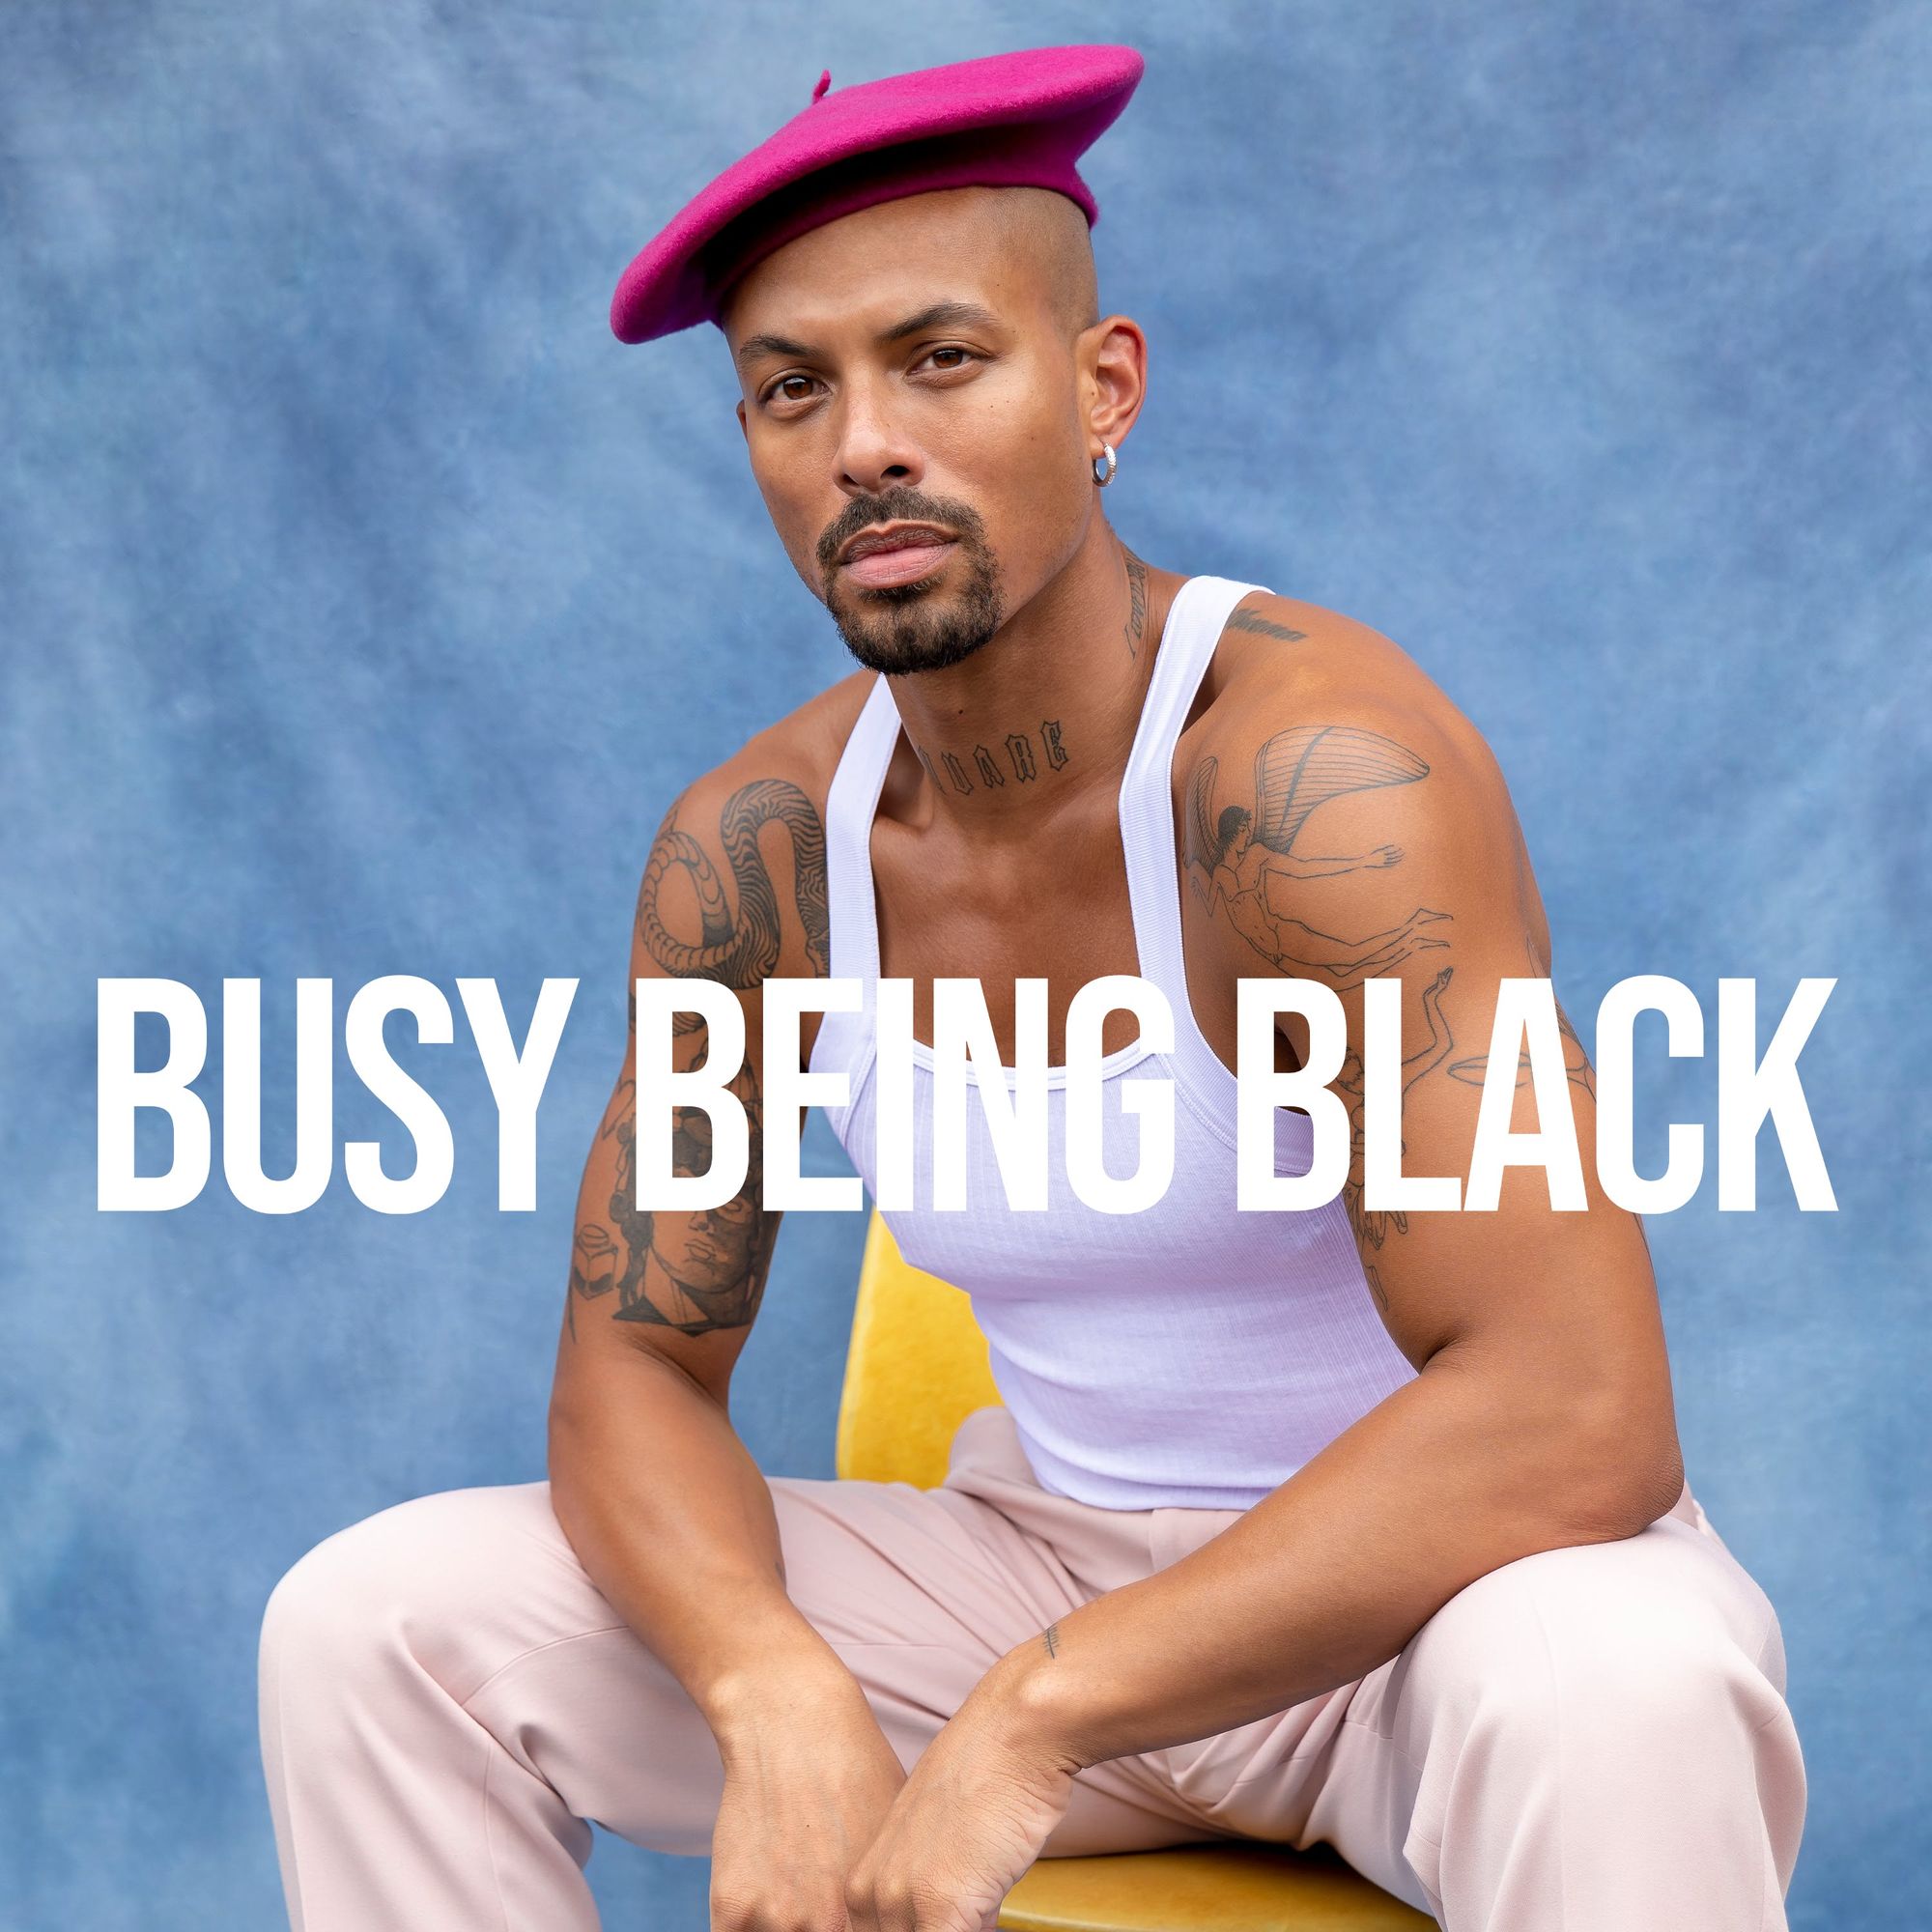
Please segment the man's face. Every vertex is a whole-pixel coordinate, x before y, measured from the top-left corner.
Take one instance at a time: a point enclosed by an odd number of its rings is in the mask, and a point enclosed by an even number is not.
[[[1053,275],[1054,221],[1085,222],[1074,205],[1047,190],[962,188],[904,197],[839,218],[791,242],[758,264],[734,290],[724,321],[744,393],[739,410],[754,475],[785,551],[863,665],[894,673],[941,668],[973,653],[1072,557],[1094,510],[1079,333]],[[884,536],[893,522],[931,526],[900,533],[900,548],[855,556],[845,547]],[[1035,221],[1016,225],[999,196],[1045,195]]]
[[[715,1208],[683,1215],[663,1214],[654,1217],[650,1242],[659,1262],[678,1286],[696,1297],[727,1293],[742,1293],[754,1268],[765,1221],[759,1208],[760,1178],[754,1170],[736,1197]],[[672,1170],[680,1178],[709,1173],[713,1157],[711,1122],[707,1113],[695,1107],[673,1109]],[[743,1100],[746,1076],[742,1074],[729,1085]]]

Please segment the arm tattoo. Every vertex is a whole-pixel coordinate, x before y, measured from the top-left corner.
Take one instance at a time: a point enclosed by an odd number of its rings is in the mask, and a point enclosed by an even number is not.
[[[1289,879],[1307,879],[1366,867],[1386,867],[1401,862],[1401,848],[1387,845],[1346,858],[1298,854],[1293,847],[1310,814],[1333,798],[1368,789],[1413,782],[1427,777],[1430,768],[1418,755],[1379,733],[1349,725],[1295,726],[1267,739],[1257,754],[1254,777],[1255,810],[1231,807],[1212,822],[1208,811],[1219,760],[1203,758],[1193,783],[1194,828],[1214,867],[1234,853],[1237,862],[1257,843],[1270,856],[1267,869]]]
[[[1370,1253],[1379,1253],[1389,1234],[1407,1232],[1407,1215],[1402,1210],[1370,1210],[1365,1208],[1365,1079],[1361,1058],[1350,1048],[1334,1084],[1348,1095],[1351,1139],[1350,1169],[1343,1190],[1344,1203],[1363,1259],[1364,1274],[1379,1307],[1387,1313],[1387,1296]],[[1441,999],[1454,978],[1454,967],[1442,966],[1421,996],[1430,1034],[1429,1040],[1403,1060],[1402,1095],[1446,1058],[1455,1045]]]
[[[1595,1097],[1594,1071],[1580,1037],[1559,1002],[1556,1007],[1560,1033],[1565,1040],[1566,1074],[1568,1078],[1594,1101]]]
[[[1056,1623],[1048,1626],[1042,1634],[1042,1639],[1046,1653],[1050,1657],[1057,1655],[1060,1638]]]
[[[570,1331],[575,1337],[575,1302],[616,1293],[612,1319],[672,1327],[689,1336],[749,1324],[755,1315],[770,1267],[777,1221],[761,1205],[761,1099],[755,1075],[748,1065],[727,1086],[745,1106],[751,1128],[751,1158],[744,1186],[728,1203],[707,1210],[654,1213],[636,1205],[636,1084],[625,1080],[614,1096],[598,1137],[614,1151],[614,1179],[608,1206],[609,1222],[587,1221],[577,1229],[571,1274]],[[710,1118],[700,1109],[676,1108],[672,1120],[672,1168],[681,1177],[708,1172],[712,1153]],[[696,1065],[703,1027],[679,1041],[679,1061]]]
[[[829,973],[829,929],[824,831],[816,809],[799,786],[781,779],[749,783],[731,795],[720,815],[721,840],[736,890],[736,914],[700,842],[677,826],[678,806],[673,806],[660,827],[645,870],[638,913],[640,935],[652,958],[669,975],[708,979],[741,991],[754,988],[777,968],[781,952],[780,901],[758,844],[760,828],[773,821],[782,825],[790,837],[794,868],[794,900],[805,937],[806,953],[815,977]],[[696,945],[682,943],[668,930],[659,913],[658,898],[665,876],[674,867],[684,868],[696,892],[700,911],[701,938]]]
[[[1551,962],[1547,942],[1547,921],[1540,935],[1537,921],[1533,918],[1528,858],[1520,825],[1511,816],[1513,865],[1519,923],[1529,978],[1550,978]],[[1560,1004],[1555,1002],[1552,998],[1564,1045],[1567,1078],[1595,1103],[1594,1071],[1580,1037]],[[1529,1071],[1526,1055],[1520,1061],[1519,1086]]]
[[[1566,1077],[1594,1101],[1595,1096],[1594,1072],[1579,1036],[1561,1006],[1556,1004],[1558,1029],[1564,1042]],[[1480,1088],[1485,1082],[1488,1060],[1487,1053],[1457,1061],[1446,1069],[1451,1076]],[[1519,1092],[1531,1083],[1532,1075],[1528,1051],[1520,1049],[1514,1085]]]
[[[1219,760],[1204,756],[1191,778],[1186,864],[1195,894],[1209,917],[1220,907],[1245,941],[1281,972],[1324,978],[1340,991],[1394,968],[1414,952],[1447,945],[1427,929],[1449,915],[1418,906],[1397,928],[1354,940],[1322,933],[1282,910],[1277,895],[1281,886],[1365,869],[1384,869],[1402,862],[1402,848],[1385,844],[1352,856],[1315,856],[1294,849],[1307,818],[1332,798],[1378,787],[1414,782],[1428,776],[1429,765],[1413,753],[1380,734],[1350,725],[1296,726],[1267,739],[1256,756],[1253,808],[1230,804],[1216,816],[1211,806]]]
[[[1350,725],[1296,726],[1268,738],[1256,756],[1253,807],[1230,805],[1216,816],[1212,806],[1218,760],[1202,758],[1190,782],[1186,865],[1197,897],[1210,918],[1218,908],[1251,948],[1276,969],[1292,976],[1317,979],[1340,993],[1399,969],[1412,956],[1450,945],[1439,929],[1452,922],[1446,912],[1418,906],[1397,926],[1356,938],[1322,932],[1286,911],[1276,895],[1283,886],[1362,870],[1389,868],[1403,862],[1402,848],[1386,844],[1350,856],[1316,856],[1295,849],[1308,816],[1331,798],[1425,780],[1430,768],[1419,755],[1381,734]],[[1342,1198],[1362,1258],[1365,1280],[1384,1314],[1389,1300],[1374,1260],[1391,1235],[1407,1231],[1406,1213],[1364,1208],[1365,1085],[1361,1058],[1350,1049],[1334,1083],[1349,1104],[1352,1148]],[[1455,969],[1442,964],[1421,995],[1430,1038],[1403,1062],[1403,1094],[1453,1052],[1453,1034],[1443,1004]]]
[[[575,1302],[615,1295],[612,1319],[672,1327],[691,1335],[751,1323],[762,1294],[777,1233],[777,1218],[761,1207],[762,1101],[755,1071],[748,1065],[727,1085],[747,1110],[752,1154],[744,1186],[728,1203],[701,1211],[653,1212],[636,1204],[636,1081],[627,1078],[615,1094],[597,1136],[615,1175],[605,1220],[586,1220],[576,1231],[568,1303],[570,1334],[575,1337]],[[639,889],[638,933],[649,956],[671,977],[707,979],[739,991],[753,990],[778,967],[781,952],[779,896],[757,840],[765,824],[780,823],[790,837],[793,896],[808,960],[816,977],[829,973],[828,892],[823,825],[809,796],[788,781],[765,779],[741,787],[728,798],[720,816],[720,838],[735,889],[736,911],[701,842],[680,827],[675,804],[659,827]],[[672,1120],[672,1172],[686,1177],[710,1171],[711,1121],[700,1108],[676,1108]],[[700,934],[696,945],[679,939],[666,925],[658,904],[664,881],[672,868],[684,869],[697,900]],[[700,1064],[709,1042],[702,1019],[685,1012],[674,1021],[677,1063],[686,1069]],[[626,990],[630,1032],[636,1033],[635,986]]]

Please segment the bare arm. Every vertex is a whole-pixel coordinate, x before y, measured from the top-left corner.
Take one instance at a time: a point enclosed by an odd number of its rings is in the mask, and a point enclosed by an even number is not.
[[[1403,981],[1404,1172],[1466,1178],[1499,980],[1548,975],[1548,935],[1501,773],[1467,726],[1392,709],[1350,722],[1338,742],[1314,743],[1320,725],[1249,724],[1249,742],[1222,746],[1221,769],[1242,775],[1236,795],[1262,876],[1194,928],[1231,976],[1315,978],[1341,994],[1350,1049],[1332,1090],[1358,1125],[1346,1199],[1372,1292],[1389,1333],[1419,1372],[1219,1535],[1166,1570],[1091,1602],[994,1666],[988,1692],[1074,1764],[1208,1737],[1353,1680],[1397,1653],[1448,1598],[1492,1570],[1540,1549],[1631,1536],[1672,1506],[1683,1483],[1663,1340],[1646,1244],[1637,1219],[1606,1199],[1593,1172],[1594,1094],[1579,1042],[1566,1031],[1570,1096],[1584,1158],[1586,1210],[1554,1211],[1540,1170],[1508,1169],[1494,1211],[1393,1214],[1364,1208],[1360,1124],[1364,983],[1387,976]],[[1318,877],[1296,863],[1304,818],[1310,851],[1355,853]],[[1520,1076],[1511,1126],[1537,1125],[1533,1091]],[[1219,829],[1204,803],[1197,826]]]
[[[762,1132],[760,1003],[763,979],[825,972],[824,848],[817,809],[801,788],[781,780],[695,785],[661,825],[640,885],[631,961],[632,978],[703,977],[732,987],[746,1009],[747,1062],[731,1086],[750,1115],[753,1155],[744,1189],[722,1208],[693,1214],[644,1211],[636,1207],[636,1002],[623,1065],[586,1164],[578,1205],[571,1281],[549,1414],[553,1508],[587,1574],[693,1696],[723,1742],[742,1720],[826,1697],[847,1703],[858,1689],[842,1663],[787,1597],[771,1491],[728,1418],[729,1378],[759,1308],[780,1219],[759,1206]],[[697,1110],[681,1110],[673,1127],[675,1166],[693,1174],[709,1168],[709,1123]],[[704,1060],[705,1031],[693,1015],[674,1042],[674,1064],[686,1069]]]

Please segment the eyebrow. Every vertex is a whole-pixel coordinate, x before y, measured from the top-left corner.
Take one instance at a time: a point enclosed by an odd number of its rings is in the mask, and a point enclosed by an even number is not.
[[[977,327],[997,326],[999,318],[983,305],[961,299],[940,299],[885,329],[875,339],[881,345],[888,345],[927,328],[937,327]],[[747,338],[734,357],[741,371],[765,355],[810,359],[817,353],[808,345],[779,334],[761,333]]]

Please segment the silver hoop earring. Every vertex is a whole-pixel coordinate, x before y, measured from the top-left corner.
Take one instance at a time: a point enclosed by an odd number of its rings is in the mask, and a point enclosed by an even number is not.
[[[1112,444],[1103,439],[1102,445],[1102,455],[1093,459],[1093,475],[1095,486],[1104,487],[1113,479],[1117,467],[1116,453]],[[1100,468],[1104,462],[1104,470]]]

